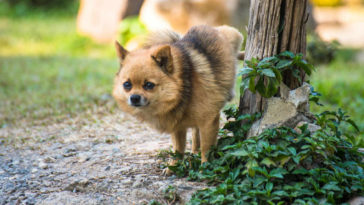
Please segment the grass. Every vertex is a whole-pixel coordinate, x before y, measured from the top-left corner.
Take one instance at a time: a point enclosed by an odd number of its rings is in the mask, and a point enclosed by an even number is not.
[[[75,16],[51,14],[45,16],[41,14],[30,15],[18,17],[0,16],[0,127],[8,125],[23,119],[36,120],[47,118],[58,118],[68,117],[91,108],[95,105],[101,105],[107,103],[110,99],[113,77],[119,67],[113,49],[113,45],[100,45],[85,37],[80,36],[76,32]]]
[[[357,142],[364,148],[364,87],[362,82],[362,78],[364,75],[364,65],[355,60],[356,51],[349,49],[343,49],[338,52],[337,58],[334,61],[327,65],[317,67],[317,72],[313,74],[311,81],[316,90],[322,94],[322,101],[324,105],[323,107],[312,105],[312,111],[319,112],[326,110],[336,110],[340,107],[347,112],[358,125],[360,129],[359,137]]]

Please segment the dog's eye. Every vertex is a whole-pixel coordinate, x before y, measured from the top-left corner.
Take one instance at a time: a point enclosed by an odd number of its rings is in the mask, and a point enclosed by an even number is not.
[[[145,90],[150,90],[154,88],[155,84],[151,82],[146,82],[143,87]]]
[[[131,90],[132,86],[132,84],[128,81],[127,81],[123,83],[123,86],[125,90]]]

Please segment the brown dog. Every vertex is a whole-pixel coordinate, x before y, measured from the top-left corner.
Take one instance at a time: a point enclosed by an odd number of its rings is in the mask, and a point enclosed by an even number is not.
[[[182,37],[173,32],[154,34],[149,43],[144,48],[130,52],[126,51],[120,44],[116,42],[117,52],[120,59],[120,69],[115,78],[113,96],[123,110],[140,120],[148,123],[159,131],[172,134],[173,147],[175,151],[184,154],[186,141],[186,132],[187,128],[193,128],[192,152],[197,153],[201,141],[202,162],[207,162],[206,154],[210,147],[216,143],[219,126],[220,111],[226,102],[233,98],[233,89],[235,81],[235,74],[237,59],[243,38],[237,30],[228,26],[213,27],[205,26],[194,26]]]

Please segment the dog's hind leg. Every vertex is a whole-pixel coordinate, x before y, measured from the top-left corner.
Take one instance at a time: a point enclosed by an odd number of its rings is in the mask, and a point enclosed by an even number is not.
[[[197,128],[192,128],[192,153],[197,154],[199,150],[200,146],[200,138],[199,129]]]
[[[217,114],[215,118],[206,120],[203,125],[199,127],[201,132],[201,163],[206,162],[208,158],[206,156],[211,147],[212,146],[216,144],[217,136],[219,128],[219,122],[220,114]]]

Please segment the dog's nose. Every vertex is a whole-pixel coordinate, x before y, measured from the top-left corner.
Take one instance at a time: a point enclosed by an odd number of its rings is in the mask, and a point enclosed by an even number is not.
[[[135,95],[131,95],[130,98],[130,100],[133,106],[134,105],[139,105],[141,100],[141,96],[139,95],[133,94]]]

